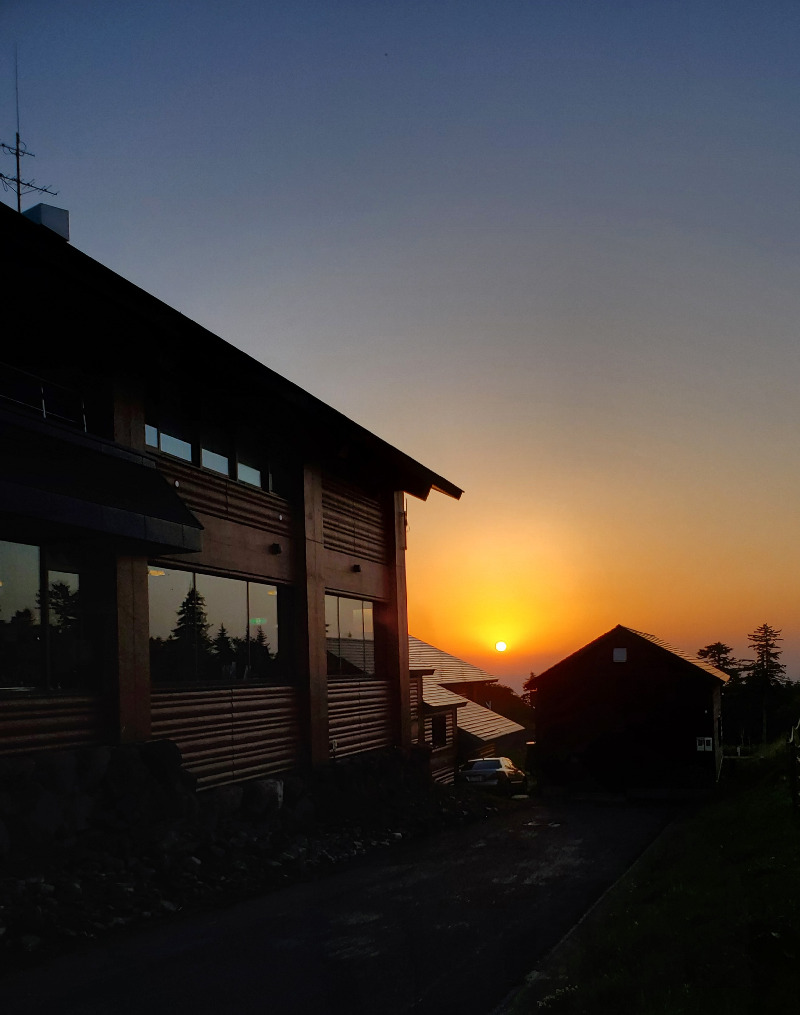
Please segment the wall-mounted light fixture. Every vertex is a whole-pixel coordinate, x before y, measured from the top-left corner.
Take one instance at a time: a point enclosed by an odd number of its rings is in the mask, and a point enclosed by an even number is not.
[[[269,552],[274,555],[279,555],[282,553],[282,549],[281,544],[275,542],[269,545]]]
[[[360,573],[362,569],[360,564],[353,564],[351,569],[353,573]]]

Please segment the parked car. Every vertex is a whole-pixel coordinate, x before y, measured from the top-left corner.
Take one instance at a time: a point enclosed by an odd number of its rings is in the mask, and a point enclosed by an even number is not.
[[[524,793],[528,792],[528,779],[526,773],[519,769],[506,757],[498,758],[480,758],[467,761],[459,770],[459,781],[483,787],[495,789],[504,795],[511,795],[516,792]]]

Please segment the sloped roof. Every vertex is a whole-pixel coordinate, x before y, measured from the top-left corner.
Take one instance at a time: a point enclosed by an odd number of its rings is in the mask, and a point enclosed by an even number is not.
[[[497,679],[486,671],[409,635],[409,659],[411,669],[433,669],[433,676],[423,676],[423,702],[430,707],[457,706],[456,718],[458,729],[486,742],[508,734],[524,731],[525,727],[489,709],[446,689],[443,684],[470,683],[497,683]]]
[[[729,675],[704,659],[702,659],[679,648],[675,647],[653,635],[643,632],[637,631],[631,628],[625,628],[630,632],[643,638],[649,641],[668,652],[681,658],[685,661],[703,670],[724,682],[728,681]]]
[[[524,731],[525,727],[467,699],[463,699],[466,704],[456,712],[458,729],[484,741],[489,741],[508,734]]]
[[[437,681],[442,684],[473,682],[487,682],[496,683],[498,679],[482,669],[409,635],[409,665],[411,669],[435,669]]]
[[[450,707],[455,706],[460,709],[467,704],[467,699],[448,690],[439,684],[435,678],[427,677],[423,679],[422,699],[425,705],[433,708]]]
[[[166,356],[164,369],[178,369],[188,385],[204,378],[224,392],[229,386],[243,412],[251,403],[258,414],[266,402],[271,408],[271,422],[280,421],[281,434],[337,462],[356,462],[368,475],[382,475],[392,486],[425,500],[432,489],[459,500],[463,490],[327,404],[71,245],[53,232],[0,203],[0,227],[14,256],[5,267],[4,280],[16,298],[9,307],[29,331],[41,326],[32,309],[40,306],[42,286],[46,287],[51,305],[71,307],[78,300],[85,306],[81,339],[83,354],[96,350],[99,361],[109,358],[109,307],[131,328],[138,328],[137,351],[132,363],[144,363],[155,373],[157,357]],[[13,333],[18,320],[6,321],[8,333]]]
[[[532,681],[534,685],[541,679],[588,650],[601,641],[607,639],[617,631],[623,631],[650,642],[662,650],[701,670],[724,683],[730,679],[728,675],[707,661],[674,646],[653,635],[622,625],[618,625],[613,628],[534,677]]]

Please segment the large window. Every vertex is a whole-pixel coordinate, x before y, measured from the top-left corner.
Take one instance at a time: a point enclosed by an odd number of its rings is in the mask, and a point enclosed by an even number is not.
[[[325,614],[327,657],[327,670],[329,675],[373,676],[375,672],[373,602],[327,594],[325,598]]]
[[[95,687],[98,671],[98,646],[102,639],[102,602],[107,599],[108,590],[98,569],[87,567],[74,550],[0,541],[0,688],[11,690],[91,690]]]
[[[201,681],[227,684],[242,681],[284,680],[290,675],[287,648],[289,590],[278,586],[170,569],[149,565],[149,594],[151,673],[154,682],[160,685]]]

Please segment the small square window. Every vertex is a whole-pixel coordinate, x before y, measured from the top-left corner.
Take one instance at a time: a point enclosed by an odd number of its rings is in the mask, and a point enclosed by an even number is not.
[[[229,473],[229,461],[227,457],[202,447],[201,452],[201,463],[203,467],[227,476]]]
[[[192,458],[192,446],[190,443],[165,433],[162,431],[160,434],[160,449],[164,452],[180,459],[191,462]]]
[[[624,646],[619,648],[613,648],[612,659],[614,663],[623,663],[627,662],[627,650]]]
[[[237,465],[237,478],[241,481],[261,488],[261,471],[257,469],[239,462]]]

